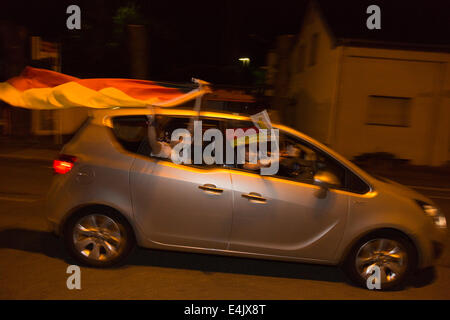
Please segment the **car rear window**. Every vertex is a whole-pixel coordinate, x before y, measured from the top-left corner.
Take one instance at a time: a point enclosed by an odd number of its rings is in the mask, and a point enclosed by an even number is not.
[[[118,117],[114,117],[112,121],[113,125],[112,131],[114,135],[117,140],[125,150],[135,153],[137,153],[142,143],[147,137],[147,125],[145,116],[122,116]]]

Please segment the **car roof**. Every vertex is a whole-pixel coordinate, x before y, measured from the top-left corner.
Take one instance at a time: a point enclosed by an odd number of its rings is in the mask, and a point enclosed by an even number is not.
[[[213,111],[201,111],[198,114],[195,110],[186,109],[164,108],[156,107],[153,112],[158,115],[184,116],[191,117],[197,116],[221,119],[225,119],[243,121],[252,121],[248,115],[241,115],[234,113],[228,113]],[[92,113],[93,121],[95,124],[109,126],[107,127],[112,127],[111,119],[118,116],[148,115],[153,113],[147,108],[129,108],[95,109]],[[272,123],[272,126],[279,129],[301,137],[307,140],[311,140],[315,143],[317,142],[310,137],[292,128],[276,123]]]
[[[95,109],[92,111],[92,115],[95,120],[103,121],[104,118],[108,118],[117,116],[138,115],[148,115],[153,113],[147,108],[131,108],[117,108],[99,109]],[[188,116],[196,116],[197,112],[193,110],[187,109],[164,108],[160,107],[154,107],[154,113],[160,115]],[[249,116],[241,115],[230,113],[219,112],[211,111],[200,111],[200,116],[206,117],[210,117],[226,119],[245,120],[250,120]]]

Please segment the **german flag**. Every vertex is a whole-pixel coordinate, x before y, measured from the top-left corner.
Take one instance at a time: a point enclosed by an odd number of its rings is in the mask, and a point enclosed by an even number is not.
[[[106,108],[117,107],[145,107],[152,105],[163,107],[172,107],[193,99],[206,93],[209,89],[200,87],[196,89],[144,80],[124,79],[107,79],[103,78],[93,79],[81,79],[49,70],[26,67],[20,76],[12,78],[0,84],[0,99],[13,106],[31,109],[58,109],[74,107]]]

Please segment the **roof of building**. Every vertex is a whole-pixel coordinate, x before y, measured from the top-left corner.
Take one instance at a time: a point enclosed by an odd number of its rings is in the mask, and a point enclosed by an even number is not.
[[[417,49],[450,51],[450,21],[449,17],[450,9],[450,1],[438,0],[421,1],[399,0],[346,0],[342,1],[330,0],[315,0],[311,3],[318,6],[326,24],[330,32],[337,44],[346,44],[366,46],[396,47]],[[371,30],[366,27],[366,21],[369,16],[366,12],[369,5],[379,5],[381,13],[381,29],[375,29]]]

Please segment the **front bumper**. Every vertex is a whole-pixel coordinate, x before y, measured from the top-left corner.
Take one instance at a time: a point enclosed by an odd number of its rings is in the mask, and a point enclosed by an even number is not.
[[[434,241],[432,241],[433,251],[433,259],[435,260],[439,259],[442,255],[444,251],[445,245],[441,243]]]
[[[418,267],[422,269],[435,265],[436,261],[442,256],[446,246],[446,242],[448,238],[448,232],[446,228],[440,229],[433,226],[430,228],[426,228],[425,232],[422,232],[422,236],[419,241],[419,261]]]

